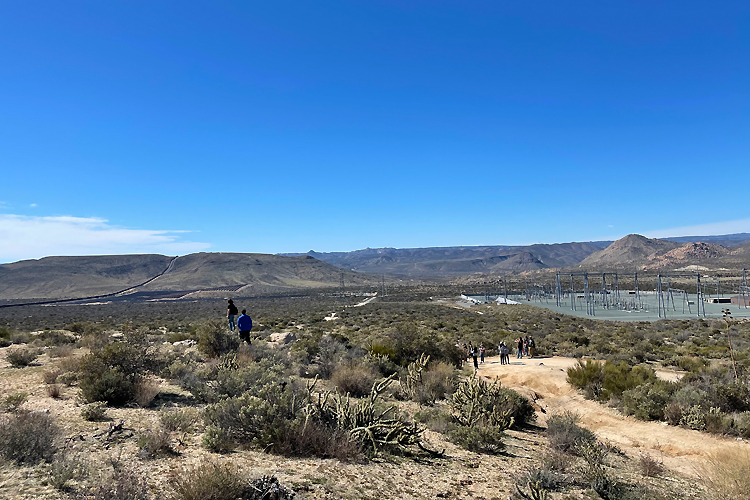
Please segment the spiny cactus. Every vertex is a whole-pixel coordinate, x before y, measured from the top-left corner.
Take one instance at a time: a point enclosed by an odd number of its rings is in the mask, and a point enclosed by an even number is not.
[[[499,403],[505,398],[501,393],[501,384],[498,378],[490,384],[484,380],[474,377],[461,383],[452,398],[451,405],[452,415],[458,424],[465,426],[473,426],[482,421],[486,424],[498,427],[502,430],[510,428],[514,424],[514,419],[511,415],[511,410],[502,410]]]
[[[401,382],[402,389],[413,399],[418,387],[423,384],[422,374],[429,362],[430,356],[422,353],[418,359],[408,365],[406,375]]]

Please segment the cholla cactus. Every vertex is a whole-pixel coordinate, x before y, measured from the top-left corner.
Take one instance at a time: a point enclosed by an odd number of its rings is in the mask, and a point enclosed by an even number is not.
[[[424,430],[415,423],[408,423],[400,417],[396,405],[382,409],[377,403],[379,397],[395,379],[396,373],[374,384],[369,397],[358,400],[329,392],[319,394],[316,399],[312,394],[315,384],[308,385],[309,401],[306,411],[308,418],[313,417],[334,424],[337,428],[348,432],[351,439],[361,442],[363,446],[375,453],[384,448],[393,447],[403,449],[415,445],[428,452],[437,453],[424,447],[421,441]]]
[[[502,397],[500,393],[501,384],[498,378],[490,384],[484,380],[474,377],[460,384],[453,396],[451,402],[452,416],[457,423],[464,426],[473,426],[482,421],[489,425],[496,426],[504,430],[510,428],[514,422],[514,418],[510,416],[511,410],[502,411],[500,406],[496,404]]]
[[[422,353],[418,359],[407,366],[407,373],[403,380],[400,382],[403,390],[407,394],[413,399],[418,387],[423,384],[422,375],[431,357]]]

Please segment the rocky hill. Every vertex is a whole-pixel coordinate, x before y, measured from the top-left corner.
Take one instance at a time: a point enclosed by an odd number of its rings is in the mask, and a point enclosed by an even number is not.
[[[64,298],[97,295],[115,292],[144,282],[165,271],[173,258],[161,255],[118,255],[106,256],[48,257],[0,265],[0,299],[59,298]]]
[[[651,239],[635,234],[631,234],[614,242],[606,248],[596,252],[583,259],[578,266],[588,268],[597,268],[605,266],[618,267],[632,267],[636,268],[644,265],[657,257],[682,246],[680,243],[656,239]]]
[[[0,265],[0,300],[77,298],[108,294],[138,286],[132,291],[181,291],[190,292],[223,288],[253,294],[257,291],[268,293],[278,290],[338,286],[343,275],[345,284],[361,284],[378,281],[361,274],[343,270],[308,256],[286,257],[264,254],[218,253],[198,253],[175,258],[159,255],[136,255],[69,257],[51,257]]]

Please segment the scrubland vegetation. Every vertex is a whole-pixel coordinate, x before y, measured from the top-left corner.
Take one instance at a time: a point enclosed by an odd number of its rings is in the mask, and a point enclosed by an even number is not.
[[[284,460],[330,460],[372,475],[384,464],[410,462],[416,467],[450,467],[470,456],[484,467],[509,467],[515,471],[507,491],[485,496],[499,498],[675,498],[683,494],[679,480],[650,486],[637,478],[664,475],[659,459],[645,454],[635,462],[579,425],[574,413],[546,416],[546,434],[541,433],[534,404],[520,393],[479,377],[463,366],[457,342],[485,343],[490,355],[500,341],[511,342],[520,335],[534,335],[539,355],[587,356],[607,362],[582,361],[569,372],[570,382],[592,399],[617,406],[625,413],[709,432],[745,437],[750,435],[750,394],[747,388],[749,324],[708,320],[613,323],[570,317],[527,306],[459,308],[426,300],[440,289],[403,290],[363,307],[347,307],[349,299],[326,296],[246,300],[255,323],[251,345],[244,345],[224,325],[222,301],[131,305],[130,310],[104,306],[36,308],[0,318],[5,365],[0,365],[3,387],[13,390],[2,398],[0,421],[0,474],[21,469],[47,498],[334,498],[331,487],[305,481],[280,482],[275,476],[255,473],[233,458],[255,452]],[[545,443],[527,462],[519,463],[508,450],[509,442],[517,450],[525,440]],[[657,379],[654,368],[667,367],[687,373],[676,383]],[[365,488],[335,493],[350,498],[386,498]],[[727,330],[733,337],[738,377],[728,361]],[[723,494],[717,485],[707,493],[697,489],[684,497],[705,498]],[[42,412],[39,386],[54,409]],[[706,474],[721,483],[716,466]],[[287,333],[286,340],[269,341],[277,333]],[[87,462],[86,455],[95,454],[100,460]]]

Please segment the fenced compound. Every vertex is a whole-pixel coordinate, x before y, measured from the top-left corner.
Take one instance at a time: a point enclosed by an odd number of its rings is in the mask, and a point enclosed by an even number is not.
[[[555,287],[555,304],[557,309],[568,309],[576,314],[585,312],[586,316],[595,316],[599,313],[619,311],[625,313],[652,316],[655,311],[656,318],[677,317],[703,317],[720,315],[713,305],[734,305],[748,314],[739,314],[750,318],[750,289],[747,283],[747,270],[743,269],[741,274],[728,274],[708,276],[697,273],[686,273],[647,275],[635,273],[597,272],[557,272]],[[643,287],[643,283],[653,283],[655,287]],[[737,294],[733,297],[725,297],[725,293]],[[622,282],[627,283],[627,288],[621,289]]]

